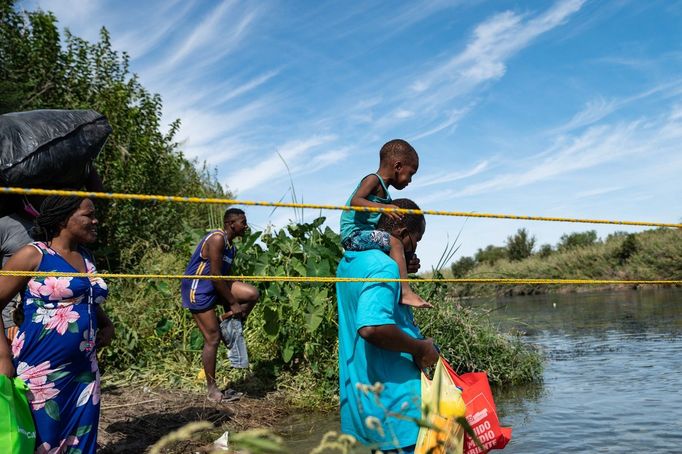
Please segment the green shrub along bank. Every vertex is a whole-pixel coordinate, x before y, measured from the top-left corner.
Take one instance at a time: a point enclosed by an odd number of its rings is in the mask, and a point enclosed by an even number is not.
[[[262,298],[248,319],[245,334],[250,354],[251,370],[243,372],[230,369],[224,347],[220,348],[218,368],[220,384],[238,386],[256,395],[273,390],[281,390],[291,405],[318,409],[334,407],[338,403],[337,346],[337,311],[334,284],[300,284],[284,282],[257,283]],[[177,386],[199,390],[205,385],[199,377],[202,338],[188,312],[180,307],[179,281],[126,281],[113,282],[107,309],[117,327],[117,338],[112,347],[104,352],[104,366],[116,379],[135,380],[148,385]],[[459,371],[488,370],[493,382],[511,384],[540,380],[543,366],[539,354],[516,338],[498,333],[485,316],[446,298],[447,286],[422,283],[419,291],[429,295],[436,304],[436,309],[417,311],[418,322],[427,336],[434,337],[445,355]],[[322,224],[325,218],[319,218],[310,223],[290,225],[278,231],[254,232],[239,241],[235,273],[280,276],[333,276],[341,253],[338,234]],[[187,231],[181,248],[185,253],[169,252],[148,243],[140,248],[146,251],[134,272],[157,273],[182,273],[191,250],[204,231]]]
[[[495,259],[490,259],[490,251],[495,249],[494,245],[480,251],[475,258],[464,257],[452,264],[451,271],[455,277],[546,278],[610,280],[682,280],[682,230],[659,228],[635,234],[619,233],[609,235],[603,242],[597,239],[596,232],[592,231],[564,235],[556,248],[546,244],[537,251],[520,260],[514,260],[503,252]],[[451,287],[451,295],[468,296],[518,295],[543,293],[555,291],[579,291],[594,290],[594,286],[552,286],[526,285],[504,286],[459,285]]]

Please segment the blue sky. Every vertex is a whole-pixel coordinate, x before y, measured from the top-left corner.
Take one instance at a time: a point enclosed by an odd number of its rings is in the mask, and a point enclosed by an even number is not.
[[[420,167],[410,187],[391,196],[412,198],[424,209],[508,213],[530,215],[673,222],[682,220],[682,2],[569,0],[547,1],[429,1],[393,2],[194,1],[30,0],[21,6],[54,11],[61,25],[84,39],[96,41],[101,25],[110,30],[114,47],[131,55],[131,67],[148,89],[163,96],[165,123],[181,118],[182,151],[216,168],[219,180],[242,199],[291,201],[291,182],[280,156],[287,162],[299,202],[343,204],[360,179],[378,168],[378,150],[385,141],[401,137],[411,142],[420,154]],[[538,243],[556,243],[563,233],[596,229],[602,237],[615,230],[638,231],[642,229],[581,224],[468,219],[431,216],[418,252],[427,269],[436,262],[444,247],[461,229],[459,257],[491,244],[502,245],[507,237],[523,226],[536,236]],[[249,221],[256,227],[285,225],[295,214],[289,209],[248,208]],[[338,212],[327,212],[329,225],[338,229]],[[311,221],[319,212],[308,210],[304,217]]]

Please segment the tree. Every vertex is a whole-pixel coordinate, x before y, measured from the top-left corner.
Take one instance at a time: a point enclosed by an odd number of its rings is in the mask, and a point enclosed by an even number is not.
[[[486,263],[490,265],[494,265],[498,260],[502,259],[507,258],[507,248],[489,245],[484,249],[480,249],[480,247],[474,257],[477,263]]]
[[[543,258],[549,257],[553,252],[553,247],[549,244],[543,244],[542,246],[541,244],[539,251],[538,250],[538,255]]]
[[[530,236],[525,228],[523,228],[518,230],[515,235],[507,237],[506,246],[508,257],[510,261],[519,261],[531,256],[536,240],[534,236]]]
[[[591,230],[583,232],[576,232],[569,234],[565,234],[560,237],[560,241],[557,246],[557,250],[562,251],[589,246],[595,244],[597,240],[597,234],[595,230]]]
[[[638,249],[638,244],[637,239],[635,234],[627,234],[623,240],[620,246],[616,252],[616,257],[620,265],[624,265],[632,255],[636,253]]]
[[[472,257],[468,256],[464,256],[451,264],[451,270],[454,278],[462,278],[474,268],[477,262]]]
[[[161,122],[162,102],[159,95],[148,92],[129,70],[129,56],[125,53],[120,54],[112,49],[108,31],[102,27],[99,42],[93,44],[67,33],[63,42],[56,25],[56,19],[50,12],[17,12],[13,0],[0,0],[0,108],[2,112],[45,108],[68,109],[93,109],[107,116],[114,131],[95,162],[107,190],[117,192],[172,195],[215,196],[225,195],[222,187],[208,170],[185,158],[174,138],[180,124],[178,119],[172,123],[167,133],[162,133]],[[114,201],[98,203],[98,210],[103,221],[100,231],[100,246],[95,251],[100,257],[105,256],[110,267],[116,268],[123,260],[137,260],[135,244],[153,242],[168,251],[184,226],[205,226],[211,213],[210,207],[203,205]]]

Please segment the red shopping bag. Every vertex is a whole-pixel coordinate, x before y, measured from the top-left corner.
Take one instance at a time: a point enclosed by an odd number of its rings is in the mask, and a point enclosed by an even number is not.
[[[449,364],[443,359],[443,364],[450,375],[455,385],[462,389],[462,397],[466,405],[466,418],[486,451],[483,451],[478,447],[474,440],[465,433],[463,454],[479,454],[494,449],[503,449],[511,439],[512,429],[500,425],[487,376],[485,372],[476,372],[457,375]]]

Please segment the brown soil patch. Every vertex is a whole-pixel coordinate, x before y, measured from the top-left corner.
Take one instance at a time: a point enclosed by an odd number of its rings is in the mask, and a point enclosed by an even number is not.
[[[273,428],[282,422],[290,413],[286,408],[282,399],[273,393],[260,398],[251,398],[247,396],[236,402],[217,404],[208,401],[204,395],[185,391],[116,386],[103,388],[98,440],[100,453],[143,453],[162,437],[190,422],[199,421],[209,421],[217,428],[209,433],[201,433],[196,440],[175,443],[164,452],[174,453],[203,451],[226,430],[231,433],[253,428]]]

